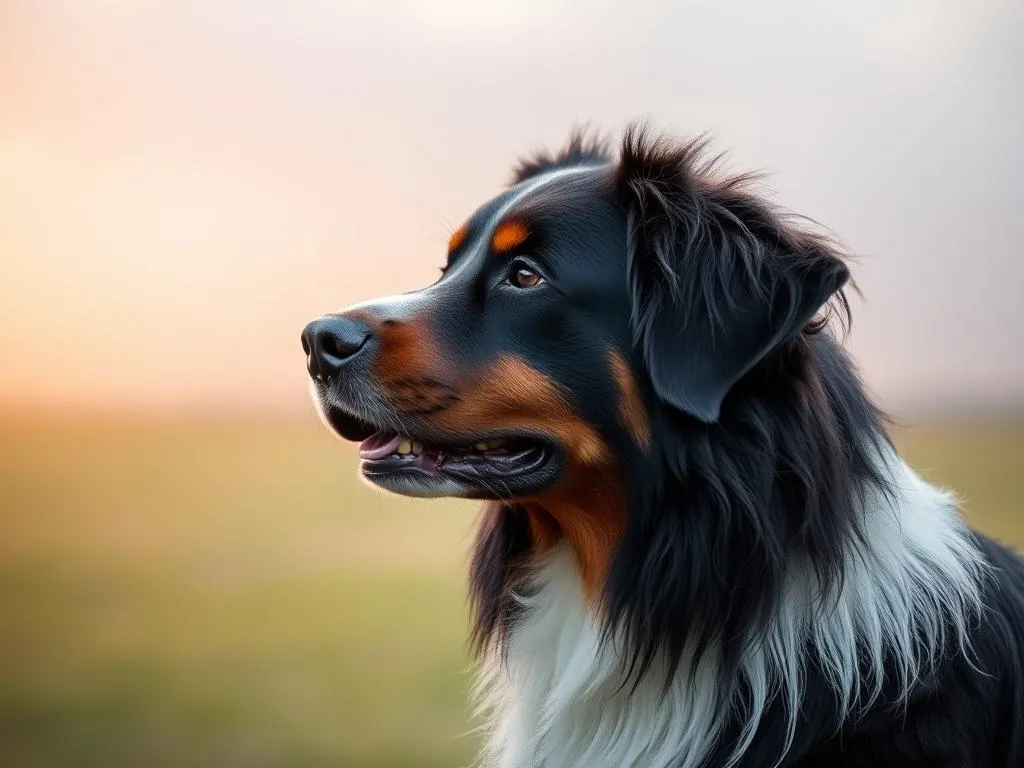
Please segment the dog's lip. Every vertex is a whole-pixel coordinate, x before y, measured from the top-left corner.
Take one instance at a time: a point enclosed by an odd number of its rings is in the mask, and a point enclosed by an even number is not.
[[[401,475],[413,479],[436,480],[443,477],[465,484],[489,488],[489,484],[530,476],[545,469],[553,461],[557,462],[560,450],[557,444],[545,436],[513,430],[488,430],[460,436],[430,434],[423,430],[410,428],[402,433],[390,427],[380,427],[335,405],[328,405],[326,419],[336,433],[344,439],[359,444],[362,475],[372,480]],[[405,439],[419,448],[416,454],[397,455],[395,451]],[[472,451],[474,443],[504,441],[504,445],[494,450]]]
[[[352,414],[347,411],[332,404],[327,404],[325,410],[325,419],[333,431],[345,440],[356,442],[361,442],[378,432],[380,428],[365,420]]]
[[[389,430],[380,430],[359,443],[359,453],[365,467],[404,466],[414,458],[422,459],[415,466],[437,470],[446,467],[458,468],[472,474],[484,466],[509,467],[522,463],[527,458],[551,449],[549,441],[529,435],[509,433],[501,435],[481,436],[456,440],[437,441],[412,435],[399,433]]]
[[[361,458],[368,459],[380,458],[376,452],[390,449],[379,455],[384,457],[394,451],[397,441],[403,438],[454,454],[475,443],[503,440],[510,444],[531,443],[550,445],[551,441],[543,436],[512,430],[482,430],[478,433],[469,433],[459,436],[431,431],[409,426],[398,429],[378,425],[353,414],[347,410],[330,404],[327,409],[327,420],[336,433],[346,440],[359,444]]]
[[[363,471],[370,474],[378,474],[394,471],[419,470],[435,475],[446,473],[468,479],[476,477],[498,477],[522,474],[537,468],[549,457],[551,449],[546,443],[532,439],[512,438],[499,444],[494,439],[485,447],[480,440],[477,444],[453,444],[449,446],[422,443],[404,436],[387,433],[377,433],[359,445]],[[403,447],[406,452],[398,453]]]

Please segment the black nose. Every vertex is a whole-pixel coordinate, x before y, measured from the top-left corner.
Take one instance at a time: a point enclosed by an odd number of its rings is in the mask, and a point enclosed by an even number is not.
[[[370,329],[359,321],[343,316],[326,316],[316,319],[307,325],[301,335],[302,347],[307,356],[307,369],[311,377],[326,380],[337,374],[343,365],[358,354],[370,336]]]

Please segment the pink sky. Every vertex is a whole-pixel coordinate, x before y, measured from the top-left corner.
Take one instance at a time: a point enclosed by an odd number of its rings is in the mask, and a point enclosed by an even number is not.
[[[415,288],[434,279],[449,231],[502,184],[517,153],[560,141],[574,122],[589,121],[613,132],[637,116],[682,134],[710,130],[738,168],[767,168],[778,200],[832,228],[861,258],[854,270],[868,301],[857,309],[852,345],[873,388],[888,402],[943,398],[1024,398],[1024,319],[1020,205],[1024,197],[1024,12],[1018,2],[884,2],[748,4],[654,3],[570,5],[533,0],[500,6],[463,0],[415,2],[155,2],[123,0],[68,1],[0,5],[0,404],[75,407],[307,407],[299,332],[307,318],[365,297]]]

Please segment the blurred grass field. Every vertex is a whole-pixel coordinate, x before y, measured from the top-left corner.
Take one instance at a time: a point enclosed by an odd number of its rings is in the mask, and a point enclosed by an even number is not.
[[[463,582],[475,505],[395,499],[367,489],[356,479],[353,449],[336,442],[315,423],[108,422],[6,423],[0,437],[0,766],[195,766],[344,766],[356,768],[450,767],[466,764],[475,749],[467,705],[469,683]],[[959,492],[972,523],[1019,547],[1024,539],[1024,424],[1014,420],[1002,426],[928,425],[896,432],[897,444],[926,476]]]

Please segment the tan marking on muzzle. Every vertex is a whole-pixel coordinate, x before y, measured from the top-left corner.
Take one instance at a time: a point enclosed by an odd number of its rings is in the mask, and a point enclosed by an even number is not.
[[[610,449],[597,430],[574,411],[567,397],[553,380],[518,358],[506,356],[480,372],[472,385],[460,389],[460,401],[429,420],[447,430],[463,433],[505,431],[531,433],[550,438],[565,450],[566,465],[564,475],[556,485],[528,498],[517,500],[528,513],[534,546],[537,551],[547,550],[564,537],[576,552],[587,594],[594,602],[599,599],[611,558],[625,524],[625,486]]]
[[[459,402],[437,416],[435,423],[449,431],[465,434],[500,431],[519,431],[551,437],[565,447],[584,465],[598,465],[611,459],[608,447],[595,429],[575,413],[557,384],[548,377],[518,358],[506,355],[471,378],[471,383],[459,388]]]
[[[386,395],[393,406],[399,411],[414,414],[430,413],[448,407],[457,397],[453,388],[444,382],[440,373],[445,366],[433,343],[428,323],[421,317],[413,317],[408,320],[380,319],[368,310],[354,310],[349,315],[364,321],[371,326],[376,342],[376,347],[370,369],[375,383]]]

